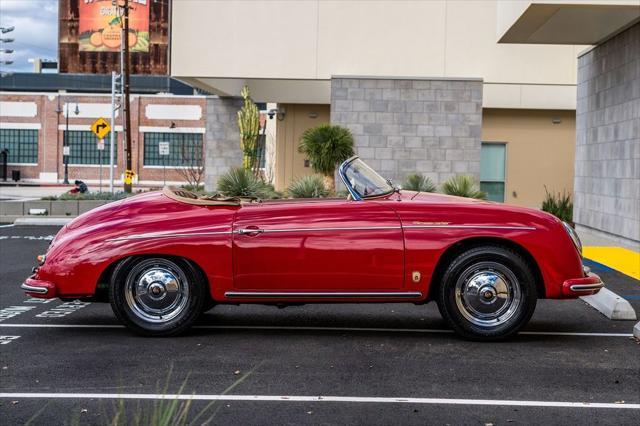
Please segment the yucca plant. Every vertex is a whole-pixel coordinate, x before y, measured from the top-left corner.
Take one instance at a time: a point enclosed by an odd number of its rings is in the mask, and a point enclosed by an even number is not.
[[[218,191],[226,196],[246,197],[269,198],[277,198],[278,195],[273,186],[263,181],[254,175],[251,170],[244,169],[243,167],[234,167],[219,177],[217,184]]]
[[[407,176],[403,184],[402,188],[407,190],[421,192],[436,192],[436,185],[432,182],[430,178],[426,177],[421,174],[417,173],[412,173]]]
[[[450,179],[443,183],[442,187],[442,191],[444,194],[462,197],[480,199],[486,199],[486,194],[480,190],[475,179],[471,176],[465,175],[457,175],[450,178]]]
[[[334,176],[336,167],[345,160],[355,154],[353,148],[354,142],[353,137],[349,129],[336,125],[322,124],[314,128],[307,129],[302,136],[299,145],[299,152],[304,153],[309,160],[314,171],[323,175],[326,188],[332,193],[335,192],[335,180]]]
[[[571,194],[566,191],[554,193],[554,192],[550,193],[544,185],[545,193],[545,198],[542,204],[542,210],[552,214],[562,220],[571,224],[573,224],[573,204]]]
[[[300,178],[291,183],[291,184],[287,189],[287,194],[293,198],[320,198],[327,197],[329,193],[324,184],[322,177],[317,175],[308,175]]]

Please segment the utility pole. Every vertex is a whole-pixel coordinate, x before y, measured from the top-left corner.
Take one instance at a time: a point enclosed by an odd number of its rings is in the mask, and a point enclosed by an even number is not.
[[[124,0],[124,14],[123,37],[121,37],[121,46],[123,46],[124,72],[123,80],[124,86],[124,107],[123,111],[124,115],[125,133],[125,141],[126,165],[124,187],[124,191],[128,193],[132,193],[132,178],[128,176],[132,170],[131,140],[130,97],[130,72],[129,45],[128,41],[129,37],[129,0]]]

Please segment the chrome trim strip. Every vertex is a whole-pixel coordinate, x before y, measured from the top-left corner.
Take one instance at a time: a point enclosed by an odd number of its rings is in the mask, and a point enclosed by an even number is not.
[[[209,232],[180,233],[154,234],[136,234],[124,237],[120,237],[107,239],[104,241],[119,241],[139,239],[166,238],[172,238],[189,237],[196,236],[219,235],[228,235],[232,234],[232,231],[213,231]]]
[[[226,298],[276,298],[280,299],[293,298],[418,298],[422,296],[422,292],[245,292],[232,291],[224,293]]]
[[[513,230],[536,230],[536,227],[522,226],[475,225],[408,225],[404,226],[375,226],[353,227],[329,227],[307,228],[273,229],[241,229],[233,231],[218,231],[204,232],[182,233],[150,234],[136,234],[124,237],[110,238],[105,241],[122,241],[138,239],[169,238],[176,238],[200,236],[237,234],[241,235],[252,234],[275,233],[307,232],[346,231],[390,230],[399,229],[436,229],[441,228],[464,229],[490,229]]]
[[[604,287],[604,283],[600,282],[602,283],[588,284],[581,284],[571,285],[570,288],[571,291],[578,292],[584,291],[585,292],[600,289]]]
[[[512,226],[490,225],[407,225],[402,227],[405,229],[421,229],[442,228],[465,229],[489,229],[512,230],[536,230],[536,227],[526,226]]]
[[[251,232],[270,233],[304,232],[325,231],[350,231],[373,230],[382,230],[401,229],[401,226],[367,226],[363,227],[329,227],[307,228],[274,229],[250,230]],[[236,231],[238,233],[242,234],[242,232]]]
[[[49,289],[45,287],[38,287],[29,285],[25,283],[24,283],[19,287],[23,290],[31,293],[46,294],[48,293]]]

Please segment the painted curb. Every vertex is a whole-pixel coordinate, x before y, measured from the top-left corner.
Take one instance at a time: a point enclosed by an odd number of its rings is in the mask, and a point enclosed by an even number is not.
[[[633,334],[635,338],[640,339],[640,322],[635,325],[633,330]]]
[[[635,320],[637,319],[635,311],[628,301],[605,287],[596,294],[589,296],[582,296],[581,299],[603,314],[603,315],[612,320]]]
[[[38,218],[34,217],[24,217],[22,218],[18,218],[14,221],[14,225],[19,226],[35,225],[48,226],[62,226],[67,224],[75,218],[59,217],[61,218],[46,217],[42,217]]]

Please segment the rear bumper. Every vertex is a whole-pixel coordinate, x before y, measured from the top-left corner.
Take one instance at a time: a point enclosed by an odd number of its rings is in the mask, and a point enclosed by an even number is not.
[[[30,277],[25,280],[25,282],[20,286],[22,290],[24,290],[27,295],[34,297],[47,299],[56,297],[56,288],[55,284],[47,281],[40,280]]]
[[[566,280],[563,284],[562,291],[563,289],[563,295],[569,297],[576,297],[596,294],[600,289],[604,287],[604,284],[598,275],[589,272],[586,277]]]

